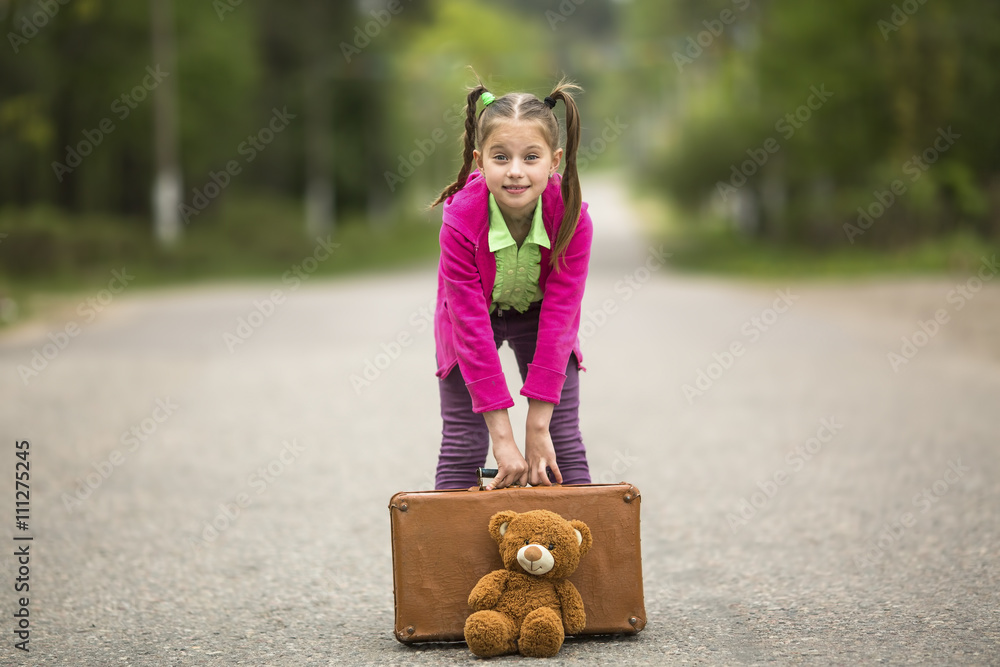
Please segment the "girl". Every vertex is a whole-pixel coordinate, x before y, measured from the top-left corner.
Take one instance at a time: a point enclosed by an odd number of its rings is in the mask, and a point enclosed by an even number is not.
[[[468,488],[476,484],[475,469],[485,464],[490,439],[499,471],[489,489],[513,485],[591,482],[586,455],[578,425],[580,354],[578,332],[592,237],[592,221],[582,200],[576,163],[581,124],[572,93],[580,88],[563,80],[544,101],[525,93],[510,93],[496,99],[480,82],[468,95],[463,164],[455,182],[448,186],[431,206],[444,202],[435,327],[436,349],[443,427],[436,481],[437,489]],[[497,351],[505,339],[515,354],[523,384],[520,394],[528,398],[524,457],[516,443],[508,413],[512,403]],[[565,105],[566,127],[565,176],[556,173],[564,158],[554,108],[559,100]],[[477,117],[477,101],[484,105]],[[470,175],[473,161],[479,169]]]

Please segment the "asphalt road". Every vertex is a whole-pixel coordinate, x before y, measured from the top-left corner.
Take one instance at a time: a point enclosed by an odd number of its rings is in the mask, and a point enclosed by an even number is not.
[[[91,294],[95,302],[0,335],[1,497],[4,502],[0,664],[24,665],[241,665],[464,664],[474,659],[463,645],[408,647],[394,641],[388,500],[395,491],[431,488],[440,429],[430,319],[436,274],[425,271],[323,282],[312,279],[163,291],[146,291],[137,277],[119,294]],[[582,425],[595,481],[630,481],[642,490],[642,542],[648,627],[639,636],[570,640],[551,664],[588,662],[616,664],[1000,664],[1000,359],[996,336],[1000,283],[983,264],[984,287],[974,292],[973,276],[840,284],[750,283],[675,275],[661,249],[640,242],[628,204],[612,184],[584,182],[598,231],[585,306]],[[30,441],[30,511],[27,530],[15,529],[15,441]],[[19,597],[29,596],[30,652],[15,649]],[[20,566],[13,552],[28,544],[29,593],[14,592]],[[504,358],[515,394],[513,359]]]

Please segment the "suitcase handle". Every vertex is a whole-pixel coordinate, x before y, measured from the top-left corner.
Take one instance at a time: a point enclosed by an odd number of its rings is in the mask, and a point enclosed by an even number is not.
[[[477,470],[477,477],[479,488],[482,489],[485,487],[485,480],[495,478],[498,473],[498,468],[491,468],[479,467]]]
[[[481,490],[485,488],[485,479],[495,479],[498,473],[498,468],[491,468],[479,467],[477,470],[477,477],[479,489]],[[513,488],[518,488],[518,485],[513,485]],[[552,484],[557,486],[559,485],[554,483]]]

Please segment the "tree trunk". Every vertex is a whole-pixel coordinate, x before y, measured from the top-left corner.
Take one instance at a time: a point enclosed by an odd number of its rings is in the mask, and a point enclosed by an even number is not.
[[[151,0],[151,30],[154,67],[159,66],[170,74],[153,90],[154,116],[155,173],[151,196],[155,236],[162,245],[173,245],[180,235],[179,207],[181,203],[181,175],[178,161],[175,81],[176,73],[173,38],[172,6],[170,0]]]

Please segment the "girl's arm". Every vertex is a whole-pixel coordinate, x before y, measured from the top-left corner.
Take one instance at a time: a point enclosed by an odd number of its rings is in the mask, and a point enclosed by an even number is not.
[[[558,404],[566,377],[566,370],[570,355],[577,343],[581,312],[581,307],[588,270],[593,230],[591,219],[584,204],[578,225],[561,261],[561,270],[549,272],[541,305],[536,349],[520,394],[526,397]]]
[[[527,460],[528,476],[528,482],[532,485],[551,485],[545,468],[550,468],[557,483],[561,484],[563,480],[557,464],[549,427],[554,408],[554,404],[535,399],[529,399],[529,404],[526,427],[525,455]]]
[[[498,465],[498,472],[496,478],[484,488],[488,489],[501,488],[515,484],[525,486],[528,480],[528,465],[516,444],[507,408],[483,413],[493,444],[493,453]]]
[[[562,484],[562,475],[558,468],[549,430],[549,426],[554,407],[559,402],[566,377],[565,371],[578,337],[582,299],[588,270],[593,230],[591,219],[584,204],[577,228],[562,260],[561,271],[549,274],[541,309],[536,349],[521,394],[529,398],[529,406],[526,428],[525,454],[529,468],[529,483],[533,485],[551,485],[546,469],[551,469],[556,482]]]
[[[474,412],[481,413],[513,407],[514,403],[506,384],[495,342],[482,281],[476,262],[476,244],[445,223],[440,233],[441,255],[440,273],[445,297],[445,306],[450,312],[450,318],[453,328],[453,340],[459,366],[470,393]]]

